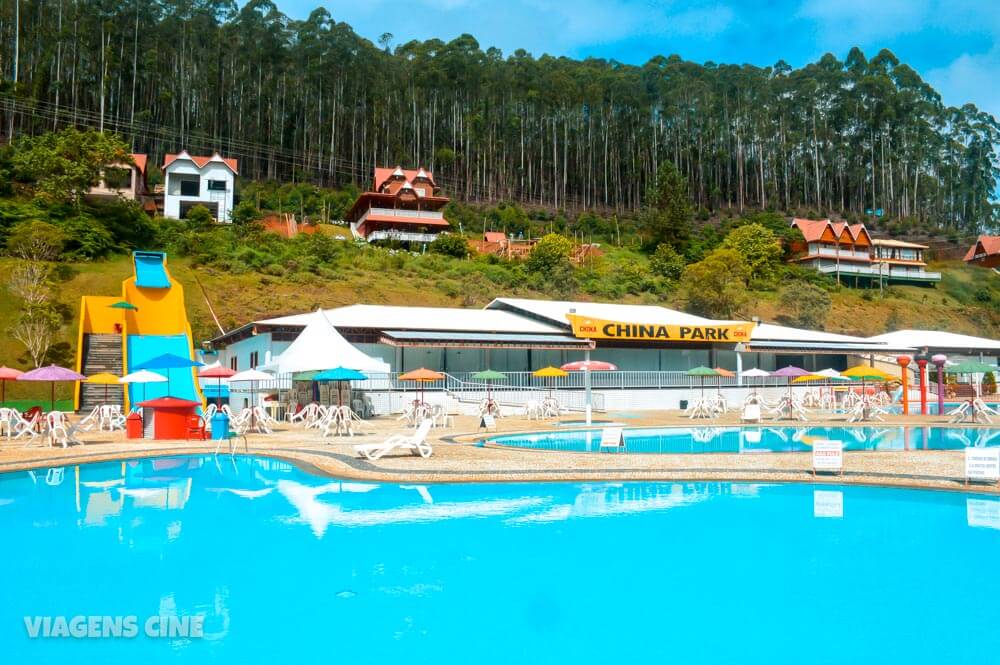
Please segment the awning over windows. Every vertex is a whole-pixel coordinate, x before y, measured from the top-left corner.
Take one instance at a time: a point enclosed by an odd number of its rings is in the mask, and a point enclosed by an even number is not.
[[[428,331],[403,331],[389,330],[382,333],[380,342],[392,346],[407,347],[430,346],[450,348],[508,348],[531,349],[576,349],[581,350],[592,349],[596,346],[593,341],[588,339],[580,339],[566,335],[499,333],[448,332]]]

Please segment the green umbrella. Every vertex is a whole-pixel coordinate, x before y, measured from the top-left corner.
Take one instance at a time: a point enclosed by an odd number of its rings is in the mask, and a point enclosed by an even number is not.
[[[976,361],[968,360],[957,364],[944,367],[944,373],[949,374],[984,374],[988,372],[998,371],[998,367]]]
[[[689,376],[696,376],[701,378],[701,395],[704,396],[704,379],[708,376],[719,376],[719,372],[715,369],[703,366],[699,366],[688,370],[686,373]]]
[[[984,374],[997,371],[998,367],[972,360],[967,360],[957,364],[944,367],[944,374],[967,375]],[[971,404],[979,395],[979,387],[972,379],[969,384],[973,386],[973,397],[970,401]]]
[[[476,380],[485,381],[487,386],[487,399],[491,401],[491,381],[506,380],[507,376],[503,373],[491,369],[487,369],[473,374],[470,377]]]
[[[139,308],[125,301],[118,301],[109,306],[110,308],[126,310],[138,311]]]

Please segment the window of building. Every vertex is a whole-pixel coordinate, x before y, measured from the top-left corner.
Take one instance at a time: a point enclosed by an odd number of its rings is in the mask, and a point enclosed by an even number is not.
[[[250,368],[253,369],[258,366],[259,358],[259,352],[255,351],[250,353]]]
[[[199,182],[196,180],[190,180],[186,179],[180,181],[180,194],[183,196],[198,196],[200,192]]]
[[[227,190],[227,185],[226,181],[222,180],[208,180],[207,186],[209,191],[223,191],[223,192]]]
[[[230,360],[230,369],[234,371],[238,371],[238,359],[235,355]]]

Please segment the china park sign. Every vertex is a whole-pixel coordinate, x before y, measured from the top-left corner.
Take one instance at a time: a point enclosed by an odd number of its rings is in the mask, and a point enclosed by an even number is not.
[[[581,338],[641,341],[742,343],[749,342],[755,323],[730,323],[710,325],[670,325],[635,323],[612,321],[572,314],[567,314],[574,336]]]

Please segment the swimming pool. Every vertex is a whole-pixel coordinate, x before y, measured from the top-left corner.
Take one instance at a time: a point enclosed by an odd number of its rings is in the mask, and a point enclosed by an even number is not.
[[[977,428],[894,426],[876,427],[800,427],[778,426],[641,428],[624,430],[625,451],[639,453],[739,453],[806,452],[811,450],[811,442],[818,439],[842,440],[845,450],[928,450],[959,449],[971,446],[1000,446],[1000,428]],[[484,442],[519,448],[589,452],[599,451],[601,429],[541,432],[490,437]]]
[[[1000,648],[1000,579],[992,568],[1000,553],[1000,499],[981,495],[881,488],[730,483],[604,483],[395,485],[345,482],[312,476],[286,464],[253,457],[179,457],[0,475],[0,571],[0,641],[6,663],[287,663],[732,663],[976,663],[992,660]],[[204,637],[182,638],[28,639],[23,616],[148,615],[204,616]]]

